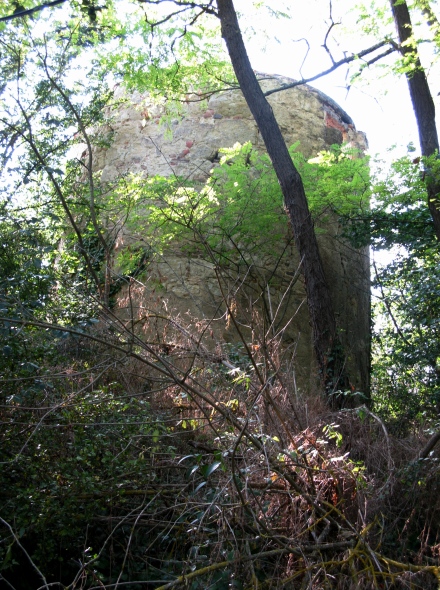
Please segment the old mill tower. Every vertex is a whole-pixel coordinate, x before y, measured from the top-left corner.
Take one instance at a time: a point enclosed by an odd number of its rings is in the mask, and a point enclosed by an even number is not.
[[[207,350],[218,350],[238,343],[237,325],[250,345],[258,347],[265,329],[265,339],[277,338],[295,377],[297,391],[305,394],[315,390],[319,382],[313,354],[311,331],[298,257],[292,241],[284,242],[276,251],[235,258],[229,268],[219,270],[212,259],[174,242],[153,257],[131,290],[129,298],[123,288],[118,294],[116,305],[122,317],[130,309],[140,315],[155,309],[156,322],[161,313],[173,314],[189,330],[195,329],[195,336]],[[257,127],[240,91],[232,90],[213,95],[206,103],[188,101],[163,124],[166,103],[159,104],[136,92],[109,112],[108,130],[112,139],[106,147],[96,148],[94,169],[101,173],[101,181],[106,184],[125,174],[141,174],[145,179],[157,176],[181,178],[203,186],[219,161],[219,149],[250,142],[255,150],[264,153],[264,146]],[[338,218],[332,217],[318,235],[321,254],[334,303],[354,390],[369,391],[369,343],[370,325],[369,258],[367,249],[355,249],[341,237]],[[287,144],[299,143],[299,149],[308,159],[333,144],[346,143],[361,150],[366,148],[365,135],[356,130],[350,117],[331,99],[316,89],[303,85],[270,95],[269,100]],[[116,242],[116,250],[138,245],[146,239],[132,224],[130,229],[121,229]],[[292,81],[278,76],[270,76],[261,83],[265,90]],[[235,326],[227,312],[225,299],[237,322]],[[257,323],[261,333],[257,338]]]

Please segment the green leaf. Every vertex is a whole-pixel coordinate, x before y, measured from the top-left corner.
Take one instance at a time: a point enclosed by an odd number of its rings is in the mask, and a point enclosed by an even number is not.
[[[189,477],[195,473],[199,468],[199,465],[194,465],[189,469],[188,476]]]
[[[3,348],[3,354],[7,357],[8,357],[12,356],[13,352],[13,350],[11,346],[7,345],[6,344]]]
[[[189,458],[193,458],[194,456],[192,453],[191,455],[187,455],[181,458],[178,462],[178,464],[179,464],[188,459]]]
[[[204,477],[207,478],[222,464],[221,461],[216,461],[212,463],[213,464],[203,466],[201,469],[201,472]]]
[[[202,482],[198,484],[193,493],[196,494],[200,489],[204,487],[207,483],[206,481],[202,481]]]

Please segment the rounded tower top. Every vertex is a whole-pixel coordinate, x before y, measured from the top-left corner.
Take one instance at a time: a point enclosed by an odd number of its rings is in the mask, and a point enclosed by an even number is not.
[[[168,176],[173,174],[198,181],[204,181],[218,158],[219,149],[250,141],[257,151],[265,152],[265,147],[255,122],[240,90],[226,90],[215,93],[207,100],[196,93],[186,96],[186,101],[179,104],[168,105],[165,99],[160,103],[136,91],[128,97],[123,89],[119,87],[116,98],[128,99],[109,111],[110,121],[108,129],[112,134],[110,147],[96,150],[94,170],[102,170],[102,181],[109,181],[126,172]],[[312,157],[330,145],[346,143],[363,151],[367,146],[365,134],[356,130],[352,120],[330,97],[308,85],[289,86],[294,80],[280,76],[259,74],[261,86],[265,92],[286,86],[284,90],[272,93],[268,97],[281,130],[288,146],[299,142],[298,149],[307,157]]]

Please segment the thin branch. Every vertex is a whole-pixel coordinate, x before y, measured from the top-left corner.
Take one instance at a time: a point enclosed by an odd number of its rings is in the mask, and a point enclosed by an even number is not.
[[[307,50],[304,57],[300,67],[299,68],[299,72],[302,78],[303,78],[302,71],[302,69],[305,63],[307,58],[310,51],[310,45],[307,39],[305,38],[300,38],[302,39],[297,39],[293,40],[293,43],[296,43],[301,41],[305,41],[307,46]]]
[[[149,25],[152,30],[156,27],[166,23],[166,22],[170,21],[173,17],[181,14],[185,12],[190,9],[187,7],[178,10],[170,13],[160,20],[152,22],[153,21],[149,21],[147,15],[145,17],[145,22]]]
[[[22,454],[28,445],[31,439],[36,433],[46,418],[60,408],[64,406],[64,401],[60,401],[59,403],[52,406],[41,418],[37,424],[33,427],[32,431],[28,436],[20,449],[15,455],[11,462],[17,461],[17,460]],[[84,387],[70,395],[66,401],[69,401],[80,394],[86,391],[98,381],[105,373],[109,369],[106,367],[100,374],[89,383],[87,383]],[[11,461],[2,461],[0,465],[9,463]]]
[[[70,99],[67,93],[55,79],[51,74],[48,67],[46,56],[40,56],[43,62],[44,68],[47,78],[59,94],[73,115],[78,125],[78,127],[87,145],[87,152],[88,162],[86,167],[88,179],[90,198],[90,211],[92,224],[103,247],[106,252],[108,251],[109,247],[100,229],[96,215],[95,198],[94,194],[95,192],[93,172],[93,151],[89,136],[85,125],[78,111]]]
[[[336,63],[334,59],[330,50],[327,45],[327,41],[331,31],[338,23],[333,22],[332,20],[330,27],[329,27],[325,36],[324,42],[322,46],[328,54],[333,65],[337,64]]]
[[[11,14],[7,16],[0,18],[0,22],[4,22],[30,15],[43,10],[43,9],[53,7],[64,3],[69,0],[53,0],[53,1],[45,3],[41,5],[28,9],[20,9],[15,11]]]
[[[347,548],[353,545],[352,541],[346,541],[338,543],[300,545],[297,547],[290,547],[272,550],[245,556],[241,555],[236,559],[215,563],[190,573],[180,576],[175,580],[156,589],[157,590],[168,590],[176,585],[184,583],[189,580],[212,572],[231,565],[238,562],[242,563],[279,555],[288,554],[293,554],[301,557],[303,552],[324,550],[334,548]],[[98,588],[92,590],[98,590]]]
[[[21,111],[26,123],[29,136],[25,136],[25,130],[18,129],[13,125],[8,125],[10,129],[14,131],[21,136],[24,142],[27,143],[41,166],[45,171],[59,199],[73,229],[77,237],[80,251],[86,263],[88,269],[98,290],[102,292],[99,279],[94,269],[83,240],[82,234],[74,218],[60,185],[54,175],[47,163],[44,155],[40,151],[33,138],[31,123],[26,111],[18,98],[17,103]]]
[[[381,281],[379,279],[379,274],[377,269],[376,262],[373,260],[372,264],[375,272],[376,279],[378,283],[381,292],[382,300],[386,308],[394,326],[398,334],[408,346],[410,343],[408,339],[402,331],[396,320],[392,311],[391,306],[386,295],[385,295]]]
[[[158,490],[154,496],[141,510],[137,516],[135,521],[133,525],[132,525],[123,560],[117,580],[116,579],[115,590],[117,587],[122,585],[121,580],[124,570],[128,556],[130,546],[132,541],[135,528],[141,518],[147,509],[156,499],[160,495],[162,490]]]
[[[121,520],[113,529],[110,533],[105,540],[98,553],[91,559],[87,562],[81,563],[81,567],[75,577],[73,581],[69,586],[65,587],[65,590],[76,590],[78,582],[81,578],[84,572],[94,563],[100,559],[103,552],[105,548],[109,542],[112,538],[116,530],[122,526],[138,509],[138,506],[127,514]],[[142,503],[139,507],[139,509],[142,509]],[[102,589],[102,586],[99,586],[100,590]]]
[[[387,444],[388,458],[388,470],[390,474],[394,472],[395,466],[392,458],[391,447],[389,436],[385,425],[381,419],[375,414],[368,409],[367,406],[364,405],[357,409],[356,410],[358,413],[360,409],[377,421],[381,427],[384,433],[385,439]]]
[[[392,53],[397,50],[397,45],[389,39],[386,39],[356,54],[353,54],[336,62],[329,68],[311,77],[302,79],[288,84],[284,84],[277,88],[269,90],[264,93],[266,97],[275,93],[302,85],[306,84],[329,74],[336,70],[343,65],[348,64],[369,54],[387,45],[391,45],[391,48],[384,52],[379,56],[373,58],[369,64]]]
[[[14,540],[26,556],[28,559],[32,567],[42,579],[44,584],[44,588],[48,589],[48,585],[45,577],[38,567],[36,565],[32,559],[29,554],[20,542],[19,538],[17,536],[12,528],[9,523],[0,517],[0,521],[3,525],[7,527],[14,539]]]
[[[4,581],[7,585],[7,586],[13,590],[17,590],[16,589],[1,573],[0,576],[0,581]]]
[[[212,0],[207,4],[192,2],[188,2],[177,0],[138,0],[138,2],[142,4],[159,5],[164,3],[164,1],[169,1],[169,2],[178,6],[185,7],[185,10],[192,9],[200,9],[206,13],[211,14],[217,16],[217,12],[212,6],[214,1]]]

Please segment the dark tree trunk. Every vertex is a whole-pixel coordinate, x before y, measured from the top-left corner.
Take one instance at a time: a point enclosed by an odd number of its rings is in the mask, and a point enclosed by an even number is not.
[[[413,34],[411,19],[407,4],[398,0],[390,0],[391,8],[401,47],[400,52],[405,56],[410,56],[415,63],[416,69],[406,74],[409,90],[418,128],[419,137],[422,155],[428,157],[439,151],[439,145],[435,117],[435,108],[425,72],[420,61],[417,49],[410,45],[403,45]],[[428,206],[432,217],[437,238],[440,242],[440,212],[439,208],[440,180],[435,178],[427,171],[426,179],[428,198]]]
[[[310,214],[302,180],[294,165],[270,105],[264,96],[250,63],[242,37],[232,0],[217,0],[218,12],[221,23],[222,35],[226,43],[231,61],[242,92],[258,126],[281,187],[293,230],[296,246],[299,252],[306,289],[307,301],[312,325],[314,346],[316,356],[326,390],[330,394],[335,390],[345,390],[349,388],[349,381],[344,372],[344,356],[337,332],[334,311],[329,289],[325,276],[314,229],[313,221]]]

